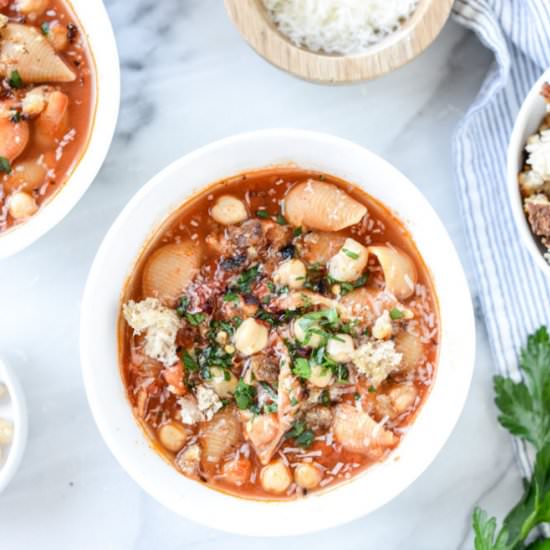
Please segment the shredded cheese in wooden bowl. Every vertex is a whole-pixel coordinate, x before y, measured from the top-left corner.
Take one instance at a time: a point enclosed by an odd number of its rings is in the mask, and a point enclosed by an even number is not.
[[[270,16],[280,31],[295,45],[317,52],[346,55],[363,53],[369,48],[397,30],[414,12],[418,4],[418,0],[262,0]]]

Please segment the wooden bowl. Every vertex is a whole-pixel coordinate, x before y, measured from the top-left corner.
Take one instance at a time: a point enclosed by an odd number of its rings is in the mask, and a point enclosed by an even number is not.
[[[417,8],[413,14],[401,28],[370,48],[364,53],[353,55],[336,55],[314,52],[295,45],[277,29],[263,5],[261,0],[224,0],[226,8],[232,20],[244,38],[261,56],[274,65],[298,77],[320,83],[348,83],[376,78],[405,64],[413,59],[432,43],[449,17],[454,0],[420,0]]]

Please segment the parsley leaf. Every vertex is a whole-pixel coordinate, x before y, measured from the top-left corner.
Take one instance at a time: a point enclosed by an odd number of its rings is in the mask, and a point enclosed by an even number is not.
[[[295,375],[301,378],[305,379],[309,379],[311,375],[311,368],[307,359],[300,357],[294,361],[294,365],[292,371]]]
[[[234,395],[236,403],[239,409],[244,410],[249,409],[254,403],[255,398],[256,394],[256,389],[252,386],[247,384],[241,379],[236,387]]]
[[[264,210],[257,210],[256,213],[256,215],[258,218],[265,219],[269,218],[269,214],[268,211]]]
[[[304,421],[297,421],[289,431],[285,434],[285,438],[290,439],[294,439],[296,443],[299,447],[306,448],[310,447],[314,440],[314,434],[312,430],[308,429]]]
[[[23,80],[20,74],[17,70],[13,70],[10,75],[9,80],[8,78],[8,83],[11,88],[18,89],[23,87],[24,85]]]
[[[0,156],[0,172],[7,173],[5,174],[10,174],[12,170],[11,165],[8,159],[2,156]]]
[[[495,376],[494,383],[496,396],[495,402],[500,411],[499,422],[514,435],[531,443],[537,451],[534,472],[531,480],[525,482],[525,493],[519,502],[506,517],[498,534],[496,519],[487,515],[483,510],[476,508],[473,515],[473,524],[476,550],[519,550],[525,548],[524,543],[533,529],[540,524],[550,522],[550,338],[546,327],[542,327],[529,337],[526,348],[522,350],[520,357],[520,366],[525,381],[516,382],[509,378]],[[540,540],[532,544],[529,548],[542,550],[549,547],[550,542]]]
[[[286,225],[287,223],[287,222],[284,216],[280,213],[278,215],[277,213],[276,220],[277,224],[282,225]]]
[[[391,309],[389,313],[391,319],[394,320],[398,320],[403,318],[404,317],[404,313],[400,310],[399,309],[394,307],[394,308]]]
[[[354,260],[356,260],[359,258],[359,254],[356,253],[346,248],[342,248],[342,251],[350,258]]]
[[[499,422],[513,434],[530,442],[540,451],[550,440],[550,339],[546,328],[542,327],[535,333],[528,338],[527,347],[522,350],[520,358],[520,367],[524,374],[525,382],[517,383],[508,378],[496,376],[494,380],[496,396],[495,401],[500,411]]]
[[[187,350],[183,350],[182,355],[182,360],[187,371],[196,371],[200,368],[197,362],[194,358]]]

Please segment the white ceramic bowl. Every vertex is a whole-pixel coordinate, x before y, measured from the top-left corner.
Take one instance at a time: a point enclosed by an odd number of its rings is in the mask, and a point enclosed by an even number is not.
[[[14,431],[13,438],[11,444],[2,448],[2,458],[0,458],[0,493],[5,489],[14,476],[19,466],[23,456],[27,439],[27,411],[25,399],[22,388],[19,383],[14,371],[3,361],[0,358],[0,384],[5,384],[8,391],[8,395],[0,399],[0,418],[4,418],[9,420],[13,423]]]
[[[158,174],[133,197],[108,232],[94,261],[86,287],[81,309],[81,358],[86,390],[95,420],[106,443],[123,467],[152,496],[182,516],[217,529],[249,535],[290,535],[314,531],[344,523],[373,511],[400,493],[421,474],[435,457],[449,436],[463,408],[472,375],[475,343],[474,321],[470,295],[459,259],[442,223],[428,203],[410,181],[385,161],[363,148],[345,140],[323,134],[293,130],[266,130],[228,138],[190,153]],[[440,362],[433,390],[409,432],[391,457],[343,486],[293,502],[269,503],[240,499],[217,492],[181,475],[152,449],[135,420],[126,397],[118,366],[116,326],[121,291],[144,242],[167,215],[184,202],[189,195],[205,185],[240,172],[288,162],[332,174],[358,185],[393,209],[406,224],[433,275],[441,310],[441,347]]]
[[[65,217],[81,198],[93,181],[102,165],[110,146],[117,121],[120,98],[120,73],[117,48],[111,24],[102,0],[69,0],[80,22],[80,27],[85,32],[95,62],[97,94],[95,118],[88,147],[73,173],[60,190],[28,221],[0,235],[0,259],[10,256],[27,247],[51,229]]]
[[[546,113],[546,103],[540,94],[543,84],[550,81],[550,69],[548,69],[534,85],[524,101],[517,117],[509,143],[507,159],[507,181],[508,193],[515,222],[525,246],[529,251],[537,264],[550,277],[550,266],[542,255],[546,250],[537,240],[530,228],[524,210],[518,182],[518,175],[522,168],[524,150],[528,137],[536,131]]]

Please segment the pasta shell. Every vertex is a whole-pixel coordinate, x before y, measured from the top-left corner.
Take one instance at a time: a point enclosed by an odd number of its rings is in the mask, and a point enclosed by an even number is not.
[[[399,300],[403,300],[408,298],[414,293],[417,281],[417,270],[412,260],[407,254],[392,247],[384,246],[372,246],[367,250],[377,258],[383,271],[386,285],[386,291],[393,294]]]
[[[65,82],[71,82],[76,79],[76,75],[55,52],[48,40],[33,26],[14,23],[10,23],[0,31],[0,74],[5,77],[9,77],[12,72],[17,70],[24,83]]]
[[[403,356],[401,364],[403,369],[408,370],[415,369],[420,363],[424,357],[424,347],[419,336],[410,333],[406,331],[401,331],[395,338],[395,347],[397,352],[402,353]]]
[[[319,232],[310,232],[303,239],[302,247],[300,251],[301,258],[310,264],[314,263],[325,264],[341,249],[346,239],[344,236],[331,233]]]
[[[373,459],[377,459],[381,457],[383,451],[396,445],[398,441],[397,437],[390,431],[385,429],[371,418],[366,412],[358,409],[350,404],[345,403],[337,406],[335,412],[335,417],[333,427],[335,440],[341,444],[346,450],[367,455]]]
[[[335,185],[314,180],[309,180],[305,183],[301,183],[292,188],[285,199],[285,214],[288,221],[294,226],[304,226],[308,228],[331,232],[340,230],[358,223],[367,212],[366,207],[361,204]]]
[[[208,424],[201,432],[200,441],[203,451],[202,456],[202,460],[209,463],[220,463],[227,454],[238,445],[242,437],[241,425],[233,408],[226,408],[219,412]]]
[[[146,263],[143,273],[142,286],[145,297],[157,297],[164,305],[173,306],[181,296],[185,288],[199,271],[201,256],[199,247],[190,241],[178,244],[168,244],[157,250],[152,254]]]

